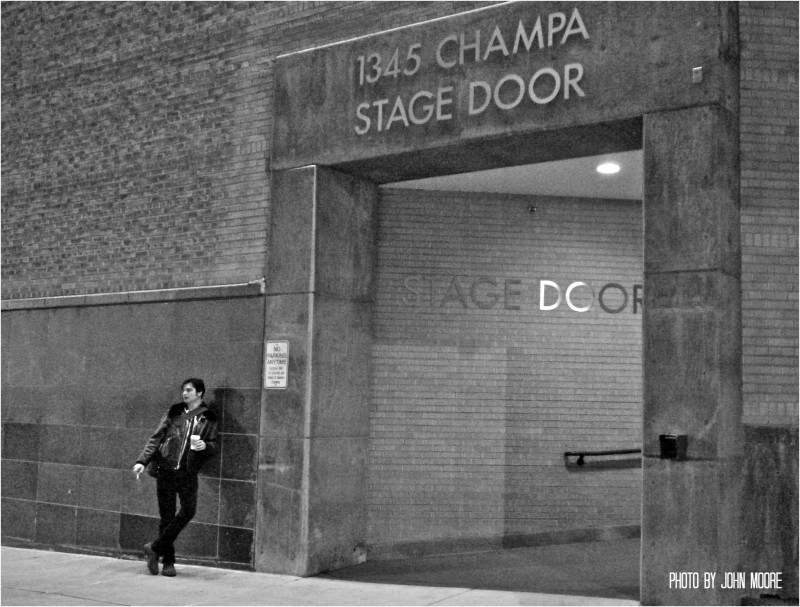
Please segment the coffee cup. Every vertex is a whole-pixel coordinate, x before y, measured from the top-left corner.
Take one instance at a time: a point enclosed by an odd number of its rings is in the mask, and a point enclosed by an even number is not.
[[[201,440],[200,435],[195,434],[190,436],[191,448],[192,449],[197,451],[198,443]]]

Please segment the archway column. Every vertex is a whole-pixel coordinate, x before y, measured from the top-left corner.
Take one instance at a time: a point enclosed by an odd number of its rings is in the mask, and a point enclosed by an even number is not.
[[[321,167],[312,166],[272,173],[272,230],[268,261],[265,342],[286,341],[289,348],[287,388],[263,390],[259,455],[258,494],[254,561],[256,570],[304,576],[361,562],[366,558],[363,545],[366,530],[365,477],[369,430],[369,395],[376,186]]]
[[[738,598],[721,589],[723,573],[737,571],[742,447],[741,332],[738,128],[736,116],[714,105],[646,115],[644,122],[644,234],[645,290],[643,355],[644,395],[643,450],[644,455],[641,590],[642,604],[734,604]],[[670,573],[698,572],[699,589],[670,585]],[[676,460],[663,457],[660,435],[677,435],[678,454]],[[706,588],[705,572],[716,574],[714,588]],[[684,454],[681,436],[686,438]]]

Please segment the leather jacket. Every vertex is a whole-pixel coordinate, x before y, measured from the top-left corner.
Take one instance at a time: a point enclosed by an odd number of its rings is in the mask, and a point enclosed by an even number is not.
[[[186,452],[185,465],[188,472],[197,473],[205,462],[218,452],[217,414],[204,403],[199,406],[201,411],[195,418],[190,418],[188,422],[181,423],[180,418],[186,410],[184,403],[178,403],[171,406],[162,418],[156,430],[147,442],[136,462],[146,466],[156,457],[160,469],[178,470],[184,452]],[[191,427],[193,435],[198,433],[207,446],[204,450],[196,451],[190,449],[187,434]]]

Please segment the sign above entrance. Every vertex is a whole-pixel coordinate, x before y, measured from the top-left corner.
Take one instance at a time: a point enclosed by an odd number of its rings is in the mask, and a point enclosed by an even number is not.
[[[456,119],[455,112],[466,109],[466,116],[478,116],[491,107],[508,112],[525,103],[546,105],[563,96],[564,100],[586,96],[580,85],[583,74],[583,64],[574,62],[561,65],[550,64],[540,67],[528,78],[512,72],[500,73],[496,81],[476,80],[455,85],[439,86],[435,90],[411,90],[394,98],[384,98],[361,102],[357,107],[355,132],[359,135],[399,128],[412,128],[435,122]],[[397,48],[387,57],[377,50],[357,57],[359,90],[368,96],[370,88],[387,78],[398,80],[410,79],[422,69],[437,68],[445,74],[458,70],[468,63],[494,62],[520,54],[540,52],[544,57],[552,49],[563,46],[574,36],[587,41],[590,37],[577,6],[569,18],[562,12],[553,12],[546,15],[519,19],[516,28],[505,32],[496,23],[490,33],[477,29],[471,32],[450,33],[427,49],[419,42],[410,44],[406,49]]]
[[[275,111],[272,169],[286,169],[313,163],[346,167],[348,163],[404,155],[412,162],[417,154],[458,144],[467,155],[471,141],[507,141],[506,148],[515,147],[511,139],[523,135],[541,139],[537,133],[639,119],[647,113],[682,107],[731,102],[724,96],[725,84],[738,73],[730,47],[734,9],[723,3],[644,3],[635,2],[595,3],[520,2],[503,4],[278,58],[275,64]],[[704,76],[699,82],[692,76],[700,66]],[[550,154],[566,156],[555,148]]]

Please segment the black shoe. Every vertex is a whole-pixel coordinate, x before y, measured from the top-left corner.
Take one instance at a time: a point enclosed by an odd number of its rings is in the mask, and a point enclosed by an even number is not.
[[[148,543],[144,545],[144,551],[147,561],[147,567],[150,574],[154,575],[158,575],[159,571],[159,567],[158,562],[159,556],[152,548],[152,543]]]
[[[173,564],[165,564],[163,566],[161,574],[164,576],[172,577],[176,576],[176,570]]]

